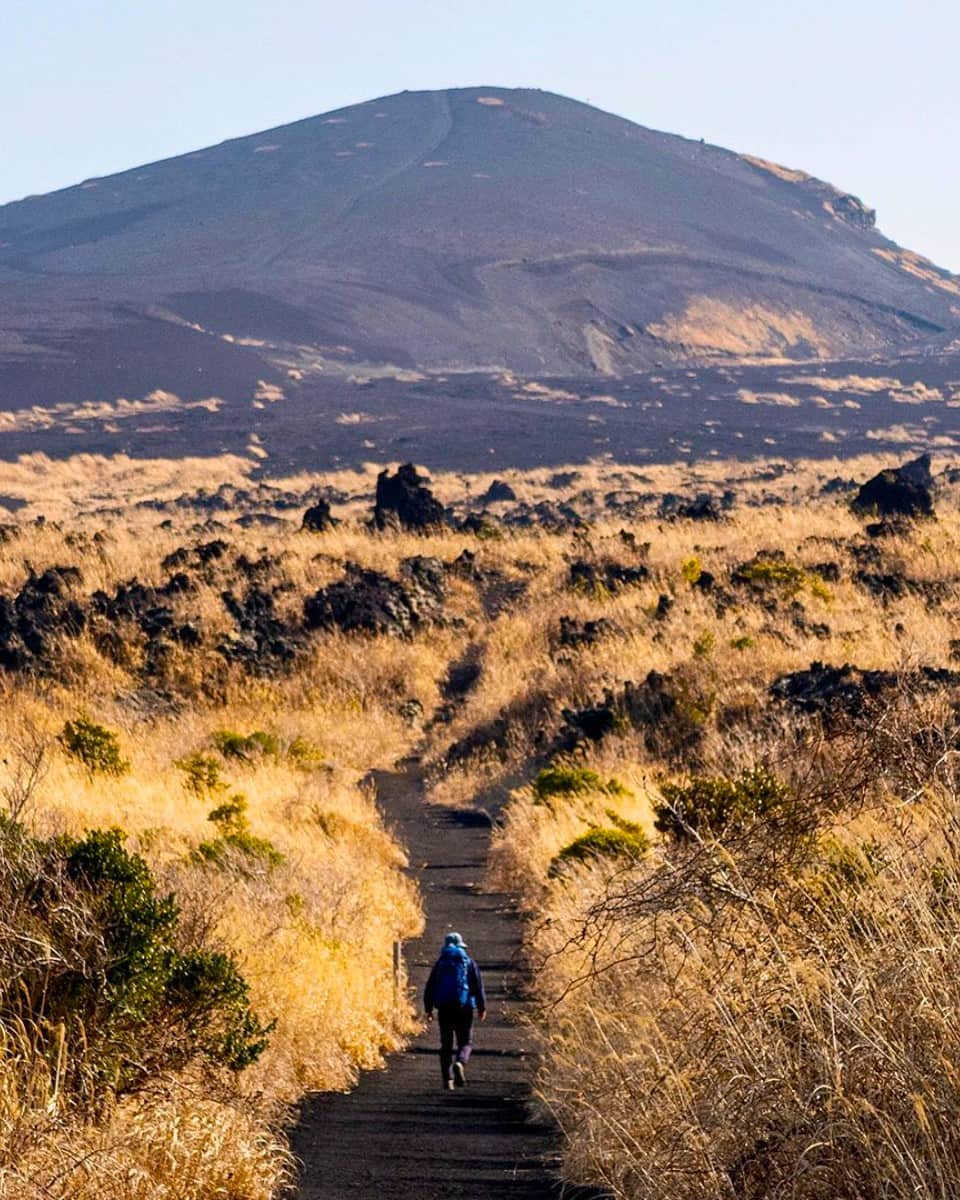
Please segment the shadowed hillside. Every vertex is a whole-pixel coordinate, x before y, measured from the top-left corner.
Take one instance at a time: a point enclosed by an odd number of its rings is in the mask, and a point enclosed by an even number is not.
[[[329,387],[387,376],[395,398],[421,375],[442,372],[592,378],[729,360],[894,357],[905,349],[946,342],[960,328],[960,282],[881,236],[862,201],[802,173],[640,126],[563,97],[537,91],[474,88],[439,92],[402,93],[0,208],[0,406],[7,410],[54,403],[109,402],[167,391],[185,404],[216,395],[229,407],[292,397],[320,412]],[[222,446],[225,433],[202,414],[177,434]],[[282,407],[275,407],[270,422],[283,424]]]

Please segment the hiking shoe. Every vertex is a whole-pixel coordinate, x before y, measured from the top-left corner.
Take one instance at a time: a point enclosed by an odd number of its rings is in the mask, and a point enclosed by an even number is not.
[[[456,1062],[453,1067],[455,1086],[461,1088],[466,1085],[465,1066],[460,1062]]]
[[[443,1085],[443,1090],[448,1091],[453,1091],[455,1085],[453,1080],[446,1080]]]

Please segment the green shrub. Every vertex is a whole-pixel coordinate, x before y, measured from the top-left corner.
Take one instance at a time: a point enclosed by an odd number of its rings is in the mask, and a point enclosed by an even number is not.
[[[304,770],[311,770],[322,765],[325,760],[325,755],[319,746],[297,735],[287,747],[287,758],[292,765]]]
[[[836,928],[842,928],[854,938],[875,937],[881,934],[881,924],[886,923],[890,914],[877,907],[871,887],[885,862],[884,851],[878,842],[870,840],[857,844],[844,843],[828,835],[817,845],[818,859],[804,880],[807,894],[815,903],[819,912]]]
[[[66,722],[58,739],[68,756],[80,763],[91,777],[101,775],[119,777],[129,773],[130,764],[121,753],[117,734],[103,726],[93,722],[84,716]]]
[[[643,827],[638,823],[623,817],[613,809],[607,809],[605,814],[611,825],[628,834],[646,837]]]
[[[876,841],[868,841],[855,845],[841,842],[835,838],[829,836],[822,839],[819,847],[820,857],[817,873],[822,883],[834,891],[838,889],[849,892],[858,892],[874,880],[883,863],[882,847]]]
[[[734,576],[736,582],[745,582],[759,589],[772,588],[783,591],[789,595],[794,595],[802,589],[807,579],[807,575],[804,569],[780,558],[757,557],[750,562],[742,564],[737,569]]]
[[[551,861],[548,873],[554,879],[566,865],[600,859],[625,859],[637,861],[645,856],[649,848],[648,839],[640,827],[631,822],[618,822],[618,827],[594,827],[563,848]]]
[[[554,765],[540,771],[532,785],[536,802],[549,803],[554,796],[569,797],[593,794],[614,795],[624,795],[629,794],[624,785],[614,778],[604,779],[596,772],[589,768],[566,765]]]
[[[702,658],[711,656],[715,650],[716,642],[715,635],[709,630],[704,630],[698,635],[693,644],[693,650],[694,656]]]
[[[691,585],[695,585],[699,580],[703,572],[701,561],[699,557],[695,555],[684,560],[681,564],[681,574],[683,579]]]
[[[274,735],[262,730],[256,730],[246,736],[229,730],[217,730],[212,736],[211,741],[215,749],[225,758],[237,759],[248,762],[267,757],[276,758],[280,751],[279,739]]]
[[[208,818],[217,828],[218,837],[200,842],[194,856],[200,861],[221,867],[234,867],[244,874],[250,873],[258,867],[270,870],[278,866],[284,861],[283,856],[269,840],[253,834],[246,819],[247,802],[245,797],[238,793],[209,813]]]
[[[220,779],[221,764],[217,758],[195,752],[183,758],[175,761],[175,766],[185,773],[184,786],[195,795],[201,797],[216,793],[225,789],[228,785]]]
[[[782,552],[770,552],[766,556],[761,554],[736,568],[732,576],[734,583],[747,584],[759,591],[770,589],[779,591],[790,597],[795,596],[805,587],[813,597],[829,602],[833,596],[822,577],[788,561]]]
[[[716,836],[760,818],[778,815],[783,812],[790,797],[789,789],[763,767],[743,772],[736,780],[723,777],[698,777],[686,784],[662,783],[660,788],[664,802],[655,806],[655,828],[681,842],[695,834]]]
[[[933,903],[935,907],[956,907],[960,901],[960,877],[955,866],[948,864],[939,856],[932,865],[930,871],[930,883]]]
[[[742,651],[752,648],[755,644],[753,638],[748,635],[741,635],[730,640],[730,644],[731,648]]]
[[[503,539],[503,530],[492,520],[482,515],[472,524],[472,531],[478,540],[487,541],[497,541]]]
[[[247,799],[242,793],[236,793],[208,814],[208,820],[218,826],[231,827],[236,824],[244,822],[247,809]]]
[[[205,1056],[235,1071],[242,1070],[256,1061],[267,1047],[275,1022],[265,1026],[249,1007],[249,988],[232,957],[222,952],[196,950],[178,956],[171,972],[166,991],[167,1002],[174,1008],[190,1014],[193,1022],[200,1018],[197,1043]]]
[[[2,830],[4,909],[16,910],[30,936],[21,940],[18,962],[8,961],[0,987],[0,1026],[23,1021],[53,1041],[65,1031],[72,1050],[66,1059],[66,1087],[91,1099],[106,1092],[121,1093],[138,1090],[159,1075],[181,1069],[193,1061],[239,1069],[255,1060],[265,1047],[270,1030],[250,1009],[247,986],[232,958],[194,945],[183,948],[178,905],[172,894],[160,895],[146,861],[125,849],[123,832],[116,829],[91,831],[82,838],[31,839],[11,823]]]

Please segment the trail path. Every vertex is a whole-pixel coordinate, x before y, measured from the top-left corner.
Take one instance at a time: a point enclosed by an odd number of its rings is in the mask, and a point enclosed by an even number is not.
[[[420,766],[412,759],[398,771],[377,775],[379,804],[409,850],[412,872],[422,891],[427,917],[425,937],[406,947],[410,981],[420,992],[443,935],[450,927],[462,933],[483,970],[489,1005],[488,1020],[477,1028],[466,1090],[447,1093],[441,1091],[435,1026],[416,1039],[406,1052],[392,1057],[386,1070],[364,1073],[357,1088],[349,1094],[316,1097],[306,1104],[292,1139],[294,1152],[302,1163],[298,1200],[445,1200],[545,1200],[560,1195],[555,1182],[559,1142],[554,1128],[528,1119],[529,1071],[524,1030],[513,1022],[519,1002],[513,992],[514,959],[520,944],[520,918],[508,897],[482,891],[489,839],[489,822],[482,814],[446,810],[425,804]]]

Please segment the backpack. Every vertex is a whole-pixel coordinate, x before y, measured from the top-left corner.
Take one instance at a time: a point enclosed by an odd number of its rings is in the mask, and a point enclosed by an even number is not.
[[[437,1006],[448,1005],[467,1006],[470,1002],[469,973],[469,956],[460,948],[452,946],[443,949],[438,960],[435,979],[434,1001]]]

